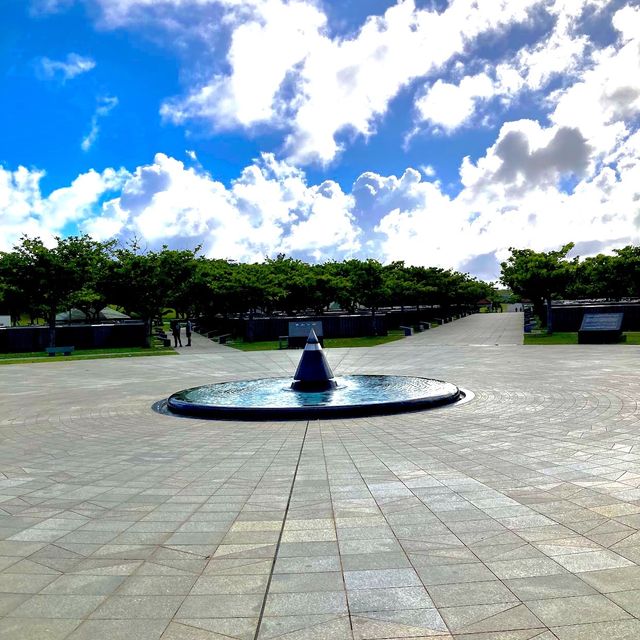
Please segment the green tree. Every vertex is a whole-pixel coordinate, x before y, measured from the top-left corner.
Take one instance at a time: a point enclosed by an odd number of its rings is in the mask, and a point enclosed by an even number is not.
[[[355,294],[355,298],[359,304],[370,309],[372,324],[372,335],[376,335],[375,314],[378,308],[388,301],[389,297],[389,290],[386,285],[384,275],[383,266],[376,260],[370,258],[364,261],[354,260],[346,261],[350,271],[349,276],[353,290]]]
[[[165,288],[165,295],[164,306],[174,309],[178,317],[184,317],[193,316],[197,305],[197,301],[195,287],[199,261],[201,260],[197,255],[200,250],[200,245],[192,250],[171,250],[165,246],[157,253],[158,267],[161,282]]]
[[[56,237],[57,245],[52,248],[46,247],[40,238],[30,238],[23,236],[19,244],[14,248],[21,266],[18,273],[22,280],[22,286],[33,303],[38,303],[44,307],[49,328],[49,345],[55,347],[56,314],[60,308],[68,308],[74,298],[93,277],[93,271],[98,257],[108,251],[108,244],[94,241],[88,235],[63,238]]]
[[[615,257],[614,262],[614,271],[615,277],[624,293],[620,297],[627,296],[636,298],[640,297],[640,246],[629,245],[619,249],[614,250]]]
[[[165,309],[171,302],[175,303],[174,293],[182,272],[176,274],[175,269],[176,252],[169,251],[165,246],[160,252],[154,251],[143,252],[135,239],[131,244],[123,248],[115,250],[115,260],[111,267],[109,278],[109,299],[123,308],[130,315],[137,315],[146,323],[148,340],[151,334],[153,319],[162,318]],[[193,256],[193,252],[186,252],[184,258],[187,254]]]
[[[22,256],[15,251],[11,252],[0,252],[0,305],[10,314],[12,326],[17,326],[22,312],[29,310],[29,293],[26,288],[26,283],[24,279],[26,271],[26,264]]]
[[[301,261],[280,254],[274,259],[266,259],[264,266],[277,298],[274,302],[275,306],[291,315],[305,310],[313,306],[315,299],[313,294],[316,286],[316,272],[311,266]]]
[[[552,320],[551,301],[554,296],[564,295],[570,282],[574,276],[578,259],[567,260],[566,256],[573,247],[573,242],[563,246],[560,250],[545,252],[536,252],[530,249],[518,249],[510,248],[511,254],[507,261],[501,263],[501,281],[515,293],[531,300],[535,311],[543,323],[545,322],[544,306],[546,302],[547,308],[546,322],[548,334],[553,333]]]
[[[100,312],[109,303],[109,280],[113,263],[113,252],[115,248],[115,240],[102,243],[95,243],[87,248],[83,270],[84,278],[79,289],[71,293],[67,302],[68,307],[80,309],[85,315],[87,322],[98,320]]]

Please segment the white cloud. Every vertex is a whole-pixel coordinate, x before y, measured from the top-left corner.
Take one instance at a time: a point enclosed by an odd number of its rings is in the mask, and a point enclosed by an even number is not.
[[[241,24],[233,24],[232,42],[227,58],[230,71],[214,73],[209,81],[195,88],[187,96],[167,101],[161,111],[163,116],[176,122],[197,118],[208,120],[217,128],[252,127],[265,122],[290,129],[286,139],[286,148],[295,162],[330,162],[340,150],[339,136],[346,132],[368,136],[374,132],[377,120],[386,112],[390,101],[413,80],[440,69],[480,34],[502,29],[527,19],[529,10],[544,0],[521,0],[517,3],[501,0],[474,2],[470,0],[453,0],[444,12],[416,8],[413,0],[406,0],[388,9],[383,16],[368,18],[359,31],[350,38],[331,38],[326,31],[326,16],[312,3],[293,0],[262,0],[251,3],[251,11]],[[237,10],[237,2],[222,2],[224,6]],[[129,11],[134,3],[126,2]]]
[[[408,172],[400,179],[370,173],[362,175],[353,187],[359,206],[365,194],[376,199],[368,207],[376,212],[378,223],[375,230],[380,234],[379,249],[385,260],[403,259],[410,263],[431,264],[461,269],[470,268],[493,280],[499,274],[499,261],[506,257],[510,246],[549,250],[568,242],[576,242],[582,255],[593,254],[640,241],[640,130],[628,135],[606,159],[606,163],[594,161],[601,155],[584,138],[578,128],[554,126],[544,128],[534,121],[524,120],[504,125],[494,145],[476,163],[466,158],[461,167],[462,190],[454,197],[448,196],[438,183],[422,181],[418,172]],[[568,190],[566,180],[574,186]]]
[[[326,18],[316,7],[305,2],[294,1],[286,3],[279,0],[270,0],[262,3],[258,12],[248,21],[235,26],[227,59],[234,72],[229,76],[217,74],[205,85],[192,92],[187,98],[169,101],[164,104],[161,110],[163,116],[176,122],[182,122],[193,117],[211,119],[217,127],[223,128],[238,125],[248,127],[264,122],[278,121],[279,116],[276,97],[289,71],[307,56],[310,48],[320,41],[320,33],[325,26]]]
[[[258,161],[244,169],[239,178],[226,187],[201,170],[186,168],[182,162],[158,153],[153,164],[137,168],[123,186],[121,195],[107,203],[99,216],[86,223],[83,229],[102,238],[134,233],[154,247],[167,242],[189,246],[202,243],[206,255],[249,261],[259,260],[280,252],[315,255],[341,256],[357,251],[359,231],[352,216],[353,201],[335,182],[326,182],[316,186],[308,186],[303,172],[266,154]]]
[[[536,92],[546,87],[552,79],[562,77],[565,83],[571,78],[577,76],[589,62],[592,49],[587,35],[577,33],[581,16],[589,8],[601,9],[610,0],[558,0],[546,4],[546,10],[554,19],[554,24],[549,34],[531,46],[520,49],[512,60],[486,65],[485,71],[471,75],[465,75],[456,83],[438,79],[432,84],[427,84],[417,96],[415,104],[417,122],[428,122],[437,129],[450,133],[470,122],[484,101],[497,97],[507,106],[524,90]],[[455,70],[464,72],[465,64],[459,60]],[[410,137],[416,134],[416,128]]]
[[[522,192],[535,187],[558,183],[559,179],[570,176],[583,177],[588,171],[593,150],[578,128],[568,126],[543,128],[535,120],[521,120],[504,124],[495,143],[475,165],[466,157],[461,167],[461,181],[464,186],[476,191],[484,189],[496,191],[502,189]]]
[[[637,124],[640,106],[640,8],[627,6],[611,15],[620,38],[601,51],[577,30],[582,12],[607,6],[606,0],[542,0],[537,4],[556,20],[546,36],[495,69],[455,64],[453,73],[438,79],[437,75],[462,58],[477,35],[526,20],[533,3],[454,0],[439,14],[402,1],[348,37],[330,37],[320,6],[297,0],[216,0],[167,0],[162,6],[182,9],[213,4],[224,8],[232,36],[226,69],[216,69],[211,81],[197,86],[190,95],[165,103],[164,114],[178,121],[203,117],[219,127],[253,127],[268,123],[285,131],[292,160],[282,161],[267,153],[246,167],[235,181],[224,185],[205,171],[191,152],[192,168],[162,153],[130,174],[87,172],[65,189],[43,198],[38,186],[42,174],[24,169],[0,172],[1,230],[9,237],[36,228],[50,234],[72,222],[100,238],[135,233],[152,245],[204,246],[208,255],[254,261],[282,251],[306,256],[343,258],[366,246],[368,254],[385,260],[402,259],[409,263],[478,270],[486,277],[497,276],[497,265],[511,246],[551,249],[572,240],[584,251],[600,251],[640,240],[640,135]],[[407,168],[399,177],[364,171],[347,192],[332,180],[313,185],[293,162],[329,161],[338,153],[344,131],[370,136],[393,96],[415,79],[432,77],[434,81],[418,94],[418,116],[449,132],[470,121],[482,103],[496,97],[509,102],[525,90],[536,94],[553,80],[557,90],[538,104],[545,111],[538,118],[503,123],[494,143],[479,156],[461,162],[459,192],[450,191],[435,179],[434,167]],[[118,0],[109,5],[114,23],[140,18],[144,9],[161,6],[146,0]],[[275,49],[271,67],[265,50]]]
[[[130,173],[123,170],[90,171],[77,177],[70,185],[43,197],[38,186],[43,173],[22,168],[12,172],[0,168],[0,233],[6,250],[23,232],[49,239],[71,224],[99,239],[137,235],[150,247],[203,245],[206,255],[252,261],[283,252],[309,259],[339,259],[357,254],[366,240],[367,253],[386,261],[401,259],[410,264],[432,265],[467,270],[487,278],[495,278],[510,246],[547,250],[573,240],[584,254],[640,242],[640,131],[628,136],[609,159],[609,165],[591,164],[586,168],[557,141],[560,128],[545,128],[526,120],[506,127],[483,159],[463,166],[464,188],[455,196],[447,195],[439,182],[425,179],[411,167],[399,177],[367,172],[360,175],[348,193],[332,180],[310,185],[304,172],[267,154],[244,169],[236,180],[226,186],[199,168],[189,168],[176,159],[158,153],[153,162]],[[560,188],[564,169],[582,169],[570,194]],[[508,157],[500,145],[515,131],[527,142],[526,152],[516,144]],[[518,166],[517,171],[503,171],[506,157]]]
[[[80,223],[94,216],[102,198],[107,194],[119,189],[127,175],[125,171],[108,169],[101,173],[92,170],[78,176],[69,186],[58,189],[46,196],[41,195],[40,183],[45,172],[20,167],[15,171],[10,171],[0,166],[0,250],[9,250],[22,234],[41,237],[45,243],[51,243],[55,235],[62,234],[67,224]]]
[[[94,144],[98,137],[100,129],[100,120],[105,117],[118,105],[118,101],[117,97],[107,97],[98,98],[98,104],[92,118],[90,132],[81,140],[81,147],[84,152],[88,151]]]
[[[46,78],[60,77],[64,81],[74,78],[93,69],[97,65],[93,59],[74,53],[68,53],[65,61],[53,60],[47,57],[40,58],[38,62],[38,70]]]
[[[424,95],[417,99],[415,104],[420,120],[428,120],[434,125],[441,127],[446,131],[450,132],[466,123],[473,115],[478,101],[492,97],[495,92],[494,83],[486,73],[481,73],[476,75],[464,77],[458,85],[447,83],[439,79],[434,83]]]
[[[623,141],[630,131],[630,123],[640,112],[640,29],[634,28],[640,24],[640,7],[633,8],[629,6],[613,14],[613,24],[620,33],[619,42],[594,55],[594,65],[582,73],[579,81],[553,95],[552,100],[555,108],[549,117],[554,125],[578,127],[590,144],[601,153],[610,153]]]

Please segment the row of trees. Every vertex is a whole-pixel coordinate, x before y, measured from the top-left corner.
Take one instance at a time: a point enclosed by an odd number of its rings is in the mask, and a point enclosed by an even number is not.
[[[581,260],[577,257],[571,259],[567,257],[569,253],[575,246],[570,242],[557,251],[537,252],[530,249],[512,249],[510,258],[502,264],[501,281],[517,295],[531,300],[534,306],[534,311],[544,323],[546,318],[547,328],[551,333],[551,300],[555,298],[576,299],[596,299],[619,300],[623,298],[640,298],[640,247],[631,245],[615,250],[612,255],[599,255]],[[543,313],[546,304],[547,314]]]
[[[32,322],[37,318],[45,318],[50,327],[52,345],[55,340],[55,316],[59,311],[77,307],[93,319],[106,304],[119,306],[128,314],[150,321],[162,317],[165,308],[174,309],[179,316],[212,316],[218,314],[254,314],[259,311],[268,314],[278,311],[294,314],[310,310],[320,314],[336,301],[346,312],[354,312],[360,305],[374,312],[382,306],[437,305],[444,307],[475,304],[480,298],[496,297],[492,287],[467,275],[445,269],[406,266],[401,261],[385,265],[373,259],[310,264],[281,255],[263,262],[250,264],[218,259],[209,259],[199,255],[199,249],[143,251],[135,242],[124,248],[113,242],[98,242],[87,236],[58,237],[55,247],[48,247],[38,238],[23,237],[11,252],[0,253],[0,304],[16,323],[23,313],[29,315]]]

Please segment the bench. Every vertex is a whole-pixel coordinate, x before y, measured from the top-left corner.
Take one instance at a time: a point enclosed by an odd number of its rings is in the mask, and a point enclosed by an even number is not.
[[[224,334],[214,337],[213,340],[218,342],[220,344],[225,344],[232,335],[231,333],[227,333],[229,334]]]
[[[283,335],[278,337],[278,348],[279,350],[284,349],[288,349],[289,343],[289,336],[287,335]]]
[[[171,341],[164,330],[160,329],[156,329],[153,335],[164,347],[171,347]]]
[[[61,353],[66,356],[67,356],[74,352],[74,346],[59,346],[57,347],[48,347],[45,349],[46,353],[50,356],[54,356]]]
[[[413,334],[413,330],[412,327],[404,326],[400,326],[399,328],[404,331],[404,333],[405,337],[410,336]]]
[[[427,321],[421,321],[418,323],[422,331],[429,330],[430,328],[430,323]]]

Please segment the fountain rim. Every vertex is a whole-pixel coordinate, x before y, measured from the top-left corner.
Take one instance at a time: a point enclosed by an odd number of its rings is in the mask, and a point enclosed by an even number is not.
[[[455,388],[455,392],[422,397],[357,404],[260,407],[200,404],[183,400],[177,397],[201,386],[212,386],[223,385],[235,382],[253,382],[282,380],[284,384],[291,383],[292,379],[283,377],[260,378],[247,380],[233,380],[184,389],[173,394],[166,400],[166,408],[169,413],[199,418],[226,420],[244,420],[251,421],[284,420],[325,419],[387,415],[424,410],[459,403],[474,396],[450,382],[420,376],[393,376],[389,377],[410,378],[435,381],[450,385]],[[356,378],[374,378],[384,374],[357,374],[343,377]]]

